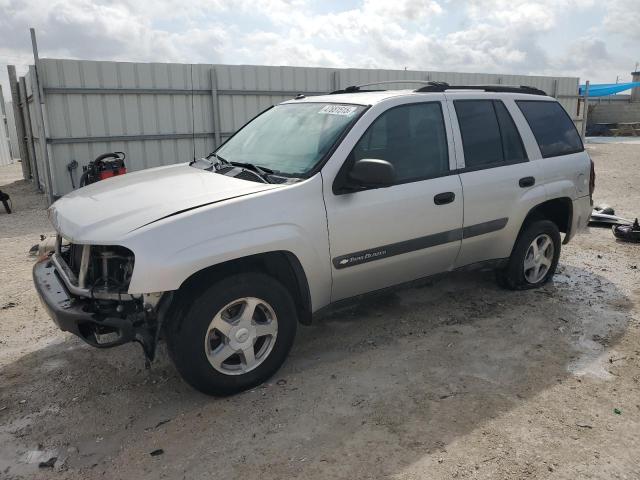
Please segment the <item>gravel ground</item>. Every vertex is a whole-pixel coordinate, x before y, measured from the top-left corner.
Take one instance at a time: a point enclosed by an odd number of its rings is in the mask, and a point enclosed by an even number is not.
[[[202,478],[318,479],[529,478],[640,478],[639,452],[640,438],[640,245],[617,243],[608,229],[593,229],[564,247],[555,282],[537,291],[511,292],[497,288],[490,273],[458,273],[333,312],[300,330],[292,354],[281,371],[266,385],[227,399],[208,398],[190,389],[180,379],[163,350],[151,369],[145,371],[140,347],[132,344],[110,350],[95,350],[55,328],[36,298],[29,273],[34,259],[26,254],[41,234],[50,233],[41,196],[19,178],[19,166],[0,167],[0,186],[13,197],[14,215],[0,214],[0,478],[115,479]],[[622,216],[640,215],[640,145],[600,144],[588,146],[597,167],[596,201],[611,203]],[[38,464],[55,457],[48,467]]]

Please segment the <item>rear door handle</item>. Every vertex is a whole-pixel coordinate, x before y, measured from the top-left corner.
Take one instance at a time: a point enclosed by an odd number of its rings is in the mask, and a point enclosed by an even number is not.
[[[527,177],[524,177],[519,180],[519,185],[521,188],[525,188],[530,187],[535,185],[535,178],[531,176]]]
[[[450,203],[454,201],[455,199],[455,194],[452,192],[444,192],[434,196],[434,203],[437,205],[442,205]]]

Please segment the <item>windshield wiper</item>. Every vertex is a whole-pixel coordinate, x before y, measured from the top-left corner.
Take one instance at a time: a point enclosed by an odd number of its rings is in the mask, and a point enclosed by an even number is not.
[[[231,161],[229,161],[222,157],[213,151],[208,158],[213,156],[219,163],[242,168],[249,170],[259,175],[264,181],[268,183],[273,183],[269,180],[268,176],[279,172],[273,170],[266,167],[260,166],[250,163]],[[213,165],[215,164],[209,160],[208,161]]]
[[[276,173],[275,171],[266,167],[259,166],[251,163],[237,162],[227,162],[229,164],[251,170],[263,176],[272,174]]]

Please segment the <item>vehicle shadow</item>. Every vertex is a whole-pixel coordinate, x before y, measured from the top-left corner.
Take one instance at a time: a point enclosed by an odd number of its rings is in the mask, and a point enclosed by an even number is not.
[[[491,273],[457,273],[416,287],[376,296],[324,315],[309,327],[301,327],[292,354],[280,372],[265,385],[234,397],[214,399],[195,392],[181,381],[164,352],[150,370],[144,371],[140,348],[133,344],[108,351],[94,350],[71,336],[36,351],[0,369],[0,406],[9,406],[0,412],[0,469],[10,477],[35,473],[37,465],[27,464],[31,450],[51,450],[68,469],[84,478],[157,478],[160,471],[169,478],[205,478],[215,471],[217,478],[375,478],[400,474],[426,458],[438,468],[438,458],[445,454],[447,446],[495,418],[504,415],[548,389],[583,374],[607,377],[609,364],[600,360],[606,348],[613,348],[626,329],[632,303],[611,281],[580,268],[562,265],[553,283],[539,290],[506,292],[494,285]],[[162,448],[161,461],[148,453]]]

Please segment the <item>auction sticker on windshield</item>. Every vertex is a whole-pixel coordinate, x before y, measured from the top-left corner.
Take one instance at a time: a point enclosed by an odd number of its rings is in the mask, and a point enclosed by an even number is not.
[[[321,114],[329,114],[334,115],[349,116],[353,114],[357,110],[357,106],[343,105],[326,105],[318,112]]]

